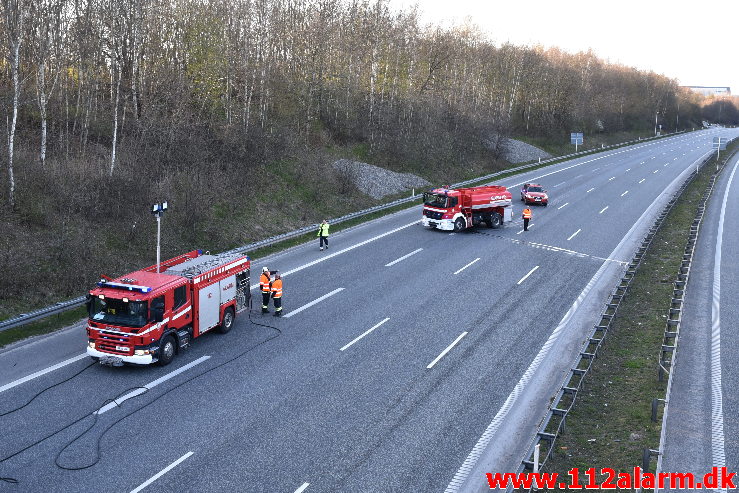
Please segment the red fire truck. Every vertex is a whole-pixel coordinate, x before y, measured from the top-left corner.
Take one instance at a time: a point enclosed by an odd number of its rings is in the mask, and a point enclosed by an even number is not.
[[[427,227],[450,231],[458,231],[478,225],[484,222],[491,228],[500,227],[503,223],[512,221],[512,196],[506,187],[493,185],[458,189],[439,188],[424,193],[424,202],[422,224]]]
[[[249,288],[250,262],[247,256],[229,253],[217,255],[203,254],[201,250],[196,250],[147,268],[136,271],[116,279],[104,278],[89,292],[87,304],[89,319],[87,327],[88,341],[87,353],[94,359],[117,366],[127,363],[142,365],[158,362],[161,366],[170,363],[177,352],[190,344],[191,340],[217,327],[221,333],[226,333],[232,328],[236,314],[248,306],[250,292]]]

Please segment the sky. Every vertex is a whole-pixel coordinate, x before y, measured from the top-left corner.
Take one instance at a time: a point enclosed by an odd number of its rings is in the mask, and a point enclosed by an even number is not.
[[[517,45],[532,45],[555,46],[572,53],[591,49],[599,58],[624,65],[653,71],[678,80],[680,85],[712,86],[730,86],[733,95],[739,95],[739,61],[736,50],[739,45],[739,0],[691,1],[637,0],[584,1],[528,0],[387,0],[390,8],[408,8],[417,3],[423,22],[447,26],[462,24],[468,19],[498,45],[507,41]]]

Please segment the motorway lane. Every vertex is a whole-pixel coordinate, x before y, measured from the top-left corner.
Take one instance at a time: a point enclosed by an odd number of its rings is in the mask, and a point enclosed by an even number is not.
[[[739,189],[739,173],[737,169],[739,157],[735,156],[722,173],[709,200],[697,243],[689,282],[686,292],[678,350],[667,412],[664,452],[660,470],[667,472],[692,472],[699,478],[714,466],[725,466],[731,471],[739,471],[739,445],[735,439],[739,434],[739,400],[736,389],[739,384],[739,374],[735,349],[739,343],[739,334],[735,322],[739,313],[736,302],[739,282],[736,260],[739,255],[739,203],[734,199]],[[720,235],[721,239],[718,293],[714,291],[716,257]],[[715,339],[714,313],[719,313],[719,339]],[[726,199],[723,224],[721,220],[722,205]],[[711,386],[717,377],[720,384],[718,389]],[[718,303],[718,312],[713,311],[714,303]]]
[[[438,232],[424,231],[417,227],[411,227],[377,241],[370,247],[364,247],[290,275],[286,280],[288,311],[338,287],[346,287],[346,291],[336,294],[329,303],[320,304],[297,315],[292,319],[279,321],[281,327],[294,328],[291,332],[256,351],[243,361],[253,359],[261,364],[237,363],[247,367],[243,370],[235,368],[230,375],[242,375],[241,379],[233,376],[222,380],[208,379],[207,383],[197,385],[198,392],[207,395],[207,399],[200,399],[191,393],[178,392],[152,405],[141,413],[153,413],[151,421],[155,421],[160,402],[166,402],[171,409],[174,400],[178,409],[208,409],[202,420],[194,419],[186,425],[177,427],[182,446],[174,458],[161,459],[178,447],[156,445],[153,439],[141,446],[147,451],[135,450],[136,455],[145,454],[148,471],[142,471],[138,479],[142,481],[186,451],[186,446],[200,442],[211,443],[217,436],[229,446],[212,452],[198,451],[187,461],[204,461],[203,454],[213,457],[212,461],[219,462],[219,458],[247,454],[235,463],[230,463],[232,481],[244,483],[244,478],[260,478],[255,484],[274,486],[280,490],[289,489],[288,484],[302,485],[301,474],[286,475],[282,460],[277,458],[291,457],[291,464],[298,464],[305,451],[299,447],[290,447],[291,437],[300,436],[300,425],[304,426],[307,417],[313,417],[309,423],[321,423],[321,416],[330,416],[330,426],[316,426],[317,433],[324,433],[340,422],[344,413],[331,413],[336,409],[343,410],[342,397],[348,395],[338,387],[335,392],[329,392],[332,386],[343,384],[344,376],[350,375],[363,364],[369,365],[368,371],[357,373],[354,389],[369,386],[373,391],[362,400],[376,415],[369,414],[370,419],[388,410],[387,403],[397,401],[399,390],[406,389],[421,396],[419,403],[408,407],[412,409],[434,408],[428,393],[424,394],[418,379],[425,377],[425,366],[467,326],[476,327],[486,323],[491,326],[500,325],[501,320],[510,321],[505,330],[491,331],[487,348],[481,340],[477,346],[471,332],[445,357],[457,362],[455,355],[478,354],[482,359],[481,367],[488,372],[479,374],[497,378],[482,378],[486,385],[496,384],[493,389],[481,388],[484,393],[473,391],[464,399],[468,405],[480,395],[492,395],[490,400],[480,404],[480,410],[465,416],[466,405],[451,415],[458,417],[459,424],[448,429],[429,418],[440,414],[429,411],[427,421],[434,424],[430,427],[448,431],[438,440],[433,440],[437,447],[434,454],[443,456],[430,461],[424,470],[424,454],[428,454],[429,443],[421,437],[431,437],[426,429],[423,433],[413,430],[411,422],[400,420],[395,427],[391,427],[385,443],[398,442],[395,446],[400,452],[394,455],[389,450],[373,449],[373,458],[361,464],[381,464],[388,457],[402,456],[423,463],[409,470],[401,466],[404,461],[395,461],[397,471],[388,471],[386,465],[375,471],[371,468],[356,476],[368,478],[392,490],[392,478],[405,478],[406,484],[411,485],[408,481],[421,481],[436,488],[441,487],[474,441],[474,436],[504,399],[532,357],[530,352],[512,350],[517,346],[535,352],[547,335],[545,330],[538,334],[541,338],[532,343],[525,328],[531,317],[531,310],[521,310],[523,303],[508,302],[510,296],[500,295],[508,292],[501,284],[502,279],[512,287],[530,267],[514,270],[535,256],[541,264],[551,267],[560,259],[564,263],[556,270],[568,272],[568,279],[549,274],[548,281],[556,283],[543,292],[535,288],[546,284],[525,285],[532,299],[547,301],[542,320],[543,327],[550,327],[557,322],[581,288],[567,280],[588,279],[591,271],[572,273],[573,256],[540,248],[531,249],[504,239],[482,235],[461,234],[452,236]],[[378,363],[372,359],[353,361],[350,366],[336,369],[327,363],[322,351],[330,341],[337,348],[348,342],[348,332],[354,337],[385,316],[391,316],[391,322],[377,330],[395,337],[396,346],[391,345],[392,351]],[[443,266],[450,274],[478,256],[482,259],[465,271],[465,275],[475,275],[474,282],[487,288],[484,292],[479,292],[480,308],[469,310],[469,315],[445,309],[431,289]],[[260,433],[255,433],[249,425],[244,428],[243,435],[233,431],[233,417],[225,431],[222,420],[208,428],[213,410],[209,403],[218,402],[218,409],[232,410],[245,407],[244,387],[250,391],[248,402],[255,402],[243,411],[248,416],[280,416],[284,414],[296,425],[288,426],[279,420],[280,426],[295,432],[286,435],[275,429],[275,420],[267,420]],[[343,456],[343,452],[350,444],[358,455],[367,454],[368,446],[362,447],[364,437],[374,435],[373,428],[364,426],[359,434],[349,435],[348,445],[334,448],[336,440],[328,440],[319,454],[308,453],[307,470],[296,466],[295,470],[306,470],[303,474],[307,476],[316,457]],[[409,223],[408,219],[414,220],[410,213],[399,213],[377,226],[377,222],[342,235],[334,235],[331,253],[336,251],[336,239],[351,236],[354,241],[363,241],[382,231]],[[280,270],[288,272],[313,258],[321,258],[317,252],[310,252],[315,245],[311,244],[270,259],[271,269],[278,261]],[[441,391],[445,388],[452,390],[468,387],[466,370],[457,363],[457,369],[447,378],[457,381],[456,385],[421,381],[440,394],[436,409],[447,409],[450,394]],[[536,210],[537,217],[541,216],[541,223],[551,232],[559,229],[558,234],[565,235],[565,228],[552,219],[563,213],[561,222],[583,221],[582,207],[575,218],[564,221],[564,212],[575,212],[569,206],[554,214],[554,199],[549,208]],[[322,478],[339,478],[333,481],[350,483],[355,475],[347,473],[351,459],[344,461],[327,461],[340,472],[313,475],[310,489],[321,487]],[[198,354],[216,354],[223,352],[217,336],[210,336],[195,344],[186,357],[194,359]],[[127,449],[125,427],[118,427],[106,437],[106,447],[112,441],[115,456],[126,457]],[[386,308],[397,310],[399,306],[409,308],[408,320],[395,333],[388,330],[397,317],[401,323],[404,319],[382,311]],[[490,373],[490,361],[482,356],[496,353],[501,346],[506,348],[505,358],[496,363],[495,372]],[[590,163],[561,172],[573,174],[573,181],[581,181],[584,188],[588,174],[579,177]],[[382,267],[388,262],[416,249],[423,246],[423,251],[389,268]],[[453,291],[452,304],[466,306],[470,297],[466,292]],[[228,448],[255,435],[254,447],[246,447],[236,454]],[[605,187],[611,176],[596,170],[592,179],[595,186]],[[628,152],[623,152],[613,158],[595,161],[614,169],[618,168],[619,159]],[[310,373],[311,368],[321,369],[325,378],[301,380],[299,376]],[[52,469],[45,474],[41,474],[37,483],[40,488],[47,481],[52,481],[58,473]],[[415,441],[397,439],[391,431],[409,428],[409,434]],[[498,262],[488,260],[493,267],[483,270],[485,266],[481,252],[492,252]],[[445,446],[439,447],[439,443],[445,443],[443,439],[460,443],[454,453],[449,453]],[[632,161],[648,156],[649,146],[642,148],[633,151]],[[305,410],[310,407],[310,402],[325,398],[325,403],[312,413]],[[114,470],[111,475],[99,473],[87,476],[92,487],[100,476],[115,478]],[[508,228],[496,231],[495,235],[506,235],[516,239],[516,229]],[[257,464],[251,476],[244,476],[246,468],[234,466],[246,463]],[[264,437],[269,437],[268,444],[276,433],[282,438],[274,440],[275,446],[267,452]],[[304,388],[310,389],[304,403],[295,394]],[[203,468],[186,468],[190,475],[201,477]],[[408,475],[415,470],[423,470],[425,476],[409,479]],[[404,446],[418,449],[418,453],[409,455],[402,452]],[[506,303],[494,304],[492,311],[488,306],[489,302],[505,298]],[[201,479],[204,489],[213,479],[208,475]],[[357,420],[358,410],[352,407],[349,420]],[[448,360],[442,359],[432,371],[444,368]],[[214,394],[205,390],[215,385],[223,392]],[[265,457],[274,458],[267,466],[257,459]],[[526,174],[532,176],[550,173],[548,169]],[[544,266],[531,277],[547,274]],[[348,296],[352,303],[341,302],[341,296]],[[693,150],[696,155],[705,152],[705,147]],[[574,263],[588,265],[593,260],[582,260]],[[566,239],[557,237],[558,244],[565,246]],[[627,214],[620,214],[624,224],[628,224]],[[197,402],[198,406],[187,406],[189,399]],[[514,177],[503,182],[507,184],[522,178]],[[120,444],[112,438],[121,432]],[[166,414],[168,407],[161,403],[161,411]],[[592,200],[586,195],[575,201]],[[172,477],[185,477],[182,470]],[[284,483],[273,483],[277,478],[284,478]],[[582,245],[586,247],[594,246],[591,240]],[[226,418],[237,415],[222,411]],[[449,298],[444,294],[440,300],[446,303]],[[382,396],[379,401],[371,400],[372,396]],[[443,330],[455,325],[456,331]],[[183,487],[194,482],[190,481],[178,485]],[[439,320],[451,321],[439,326]],[[336,382],[336,375],[342,376],[341,382]],[[150,422],[137,416],[136,421]],[[368,341],[377,341],[373,337],[368,335]],[[655,196],[660,191],[650,188]],[[40,378],[38,385],[49,379]],[[536,228],[527,234],[536,235]],[[271,393],[272,386],[280,391]],[[550,301],[562,301],[558,306]],[[628,203],[635,203],[632,195]],[[474,432],[460,433],[460,429]],[[393,270],[393,275],[388,275],[387,270]],[[594,214],[594,207],[590,206],[589,210]],[[38,464],[41,469],[49,465]],[[401,282],[404,290],[398,291]],[[242,319],[238,329],[243,329]],[[541,235],[546,238],[543,227]],[[275,467],[282,472],[277,475]],[[95,469],[100,471],[104,464]],[[564,193],[574,194],[575,190]],[[602,199],[606,194],[598,194]],[[348,286],[347,281],[356,286]],[[298,453],[290,453],[294,448]],[[516,320],[524,322],[517,325]],[[331,481],[323,479],[324,484]],[[264,352],[264,359],[259,357]],[[323,389],[327,392],[316,392]]]

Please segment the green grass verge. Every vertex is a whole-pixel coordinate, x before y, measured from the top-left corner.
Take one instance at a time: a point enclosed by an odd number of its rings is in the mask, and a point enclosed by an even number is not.
[[[49,333],[71,325],[86,317],[85,307],[79,307],[74,309],[54,315],[33,323],[23,326],[10,329],[0,332],[0,347],[16,342],[29,337]]]
[[[583,389],[578,394],[576,403],[568,415],[566,432],[558,438],[553,455],[543,470],[563,475],[574,466],[581,469],[611,467],[617,471],[628,472],[641,464],[643,449],[658,447],[661,429],[661,418],[655,423],[651,421],[651,403],[654,398],[665,398],[666,382],[659,383],[657,361],[662,342],[674,286],[692,221],[715,166],[715,157],[703,169],[697,178],[689,185],[656,234],[629,288],[589,374],[585,377]]]
[[[80,318],[84,317],[84,310],[80,309],[77,315],[68,319],[62,315],[56,315],[30,325],[0,332],[0,347],[33,336],[52,332],[65,327]],[[272,254],[316,239],[315,232],[311,232],[272,245],[263,247],[249,252],[249,256],[253,260],[263,258]],[[411,202],[363,216],[332,226],[330,231],[334,233],[405,209],[418,206],[419,202]],[[504,172],[494,178],[497,180],[562,162],[572,158],[561,158],[519,171]],[[409,195],[404,193],[391,196],[385,199],[389,202]],[[604,151],[603,149],[596,148],[580,156],[593,154]],[[489,182],[488,178],[468,186],[474,186]],[[526,163],[511,164],[512,168],[520,166]],[[361,149],[355,149],[355,154],[361,154]],[[77,310],[72,310],[70,314],[77,312]],[[630,140],[636,136],[629,136]],[[665,134],[662,138],[670,136]],[[617,147],[606,149],[611,150]]]

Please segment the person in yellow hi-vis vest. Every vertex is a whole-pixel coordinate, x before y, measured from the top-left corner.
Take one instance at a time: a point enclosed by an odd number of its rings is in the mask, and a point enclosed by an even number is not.
[[[271,284],[271,289],[275,312],[274,311],[274,316],[278,316],[278,317],[282,315],[282,306],[281,299],[283,295],[282,282],[281,276],[277,273],[275,273],[274,279]]]
[[[319,245],[321,252],[324,248],[324,242],[325,244],[325,248],[328,249],[329,224],[325,219],[324,219],[321,224],[319,224],[317,235],[319,238]]]

